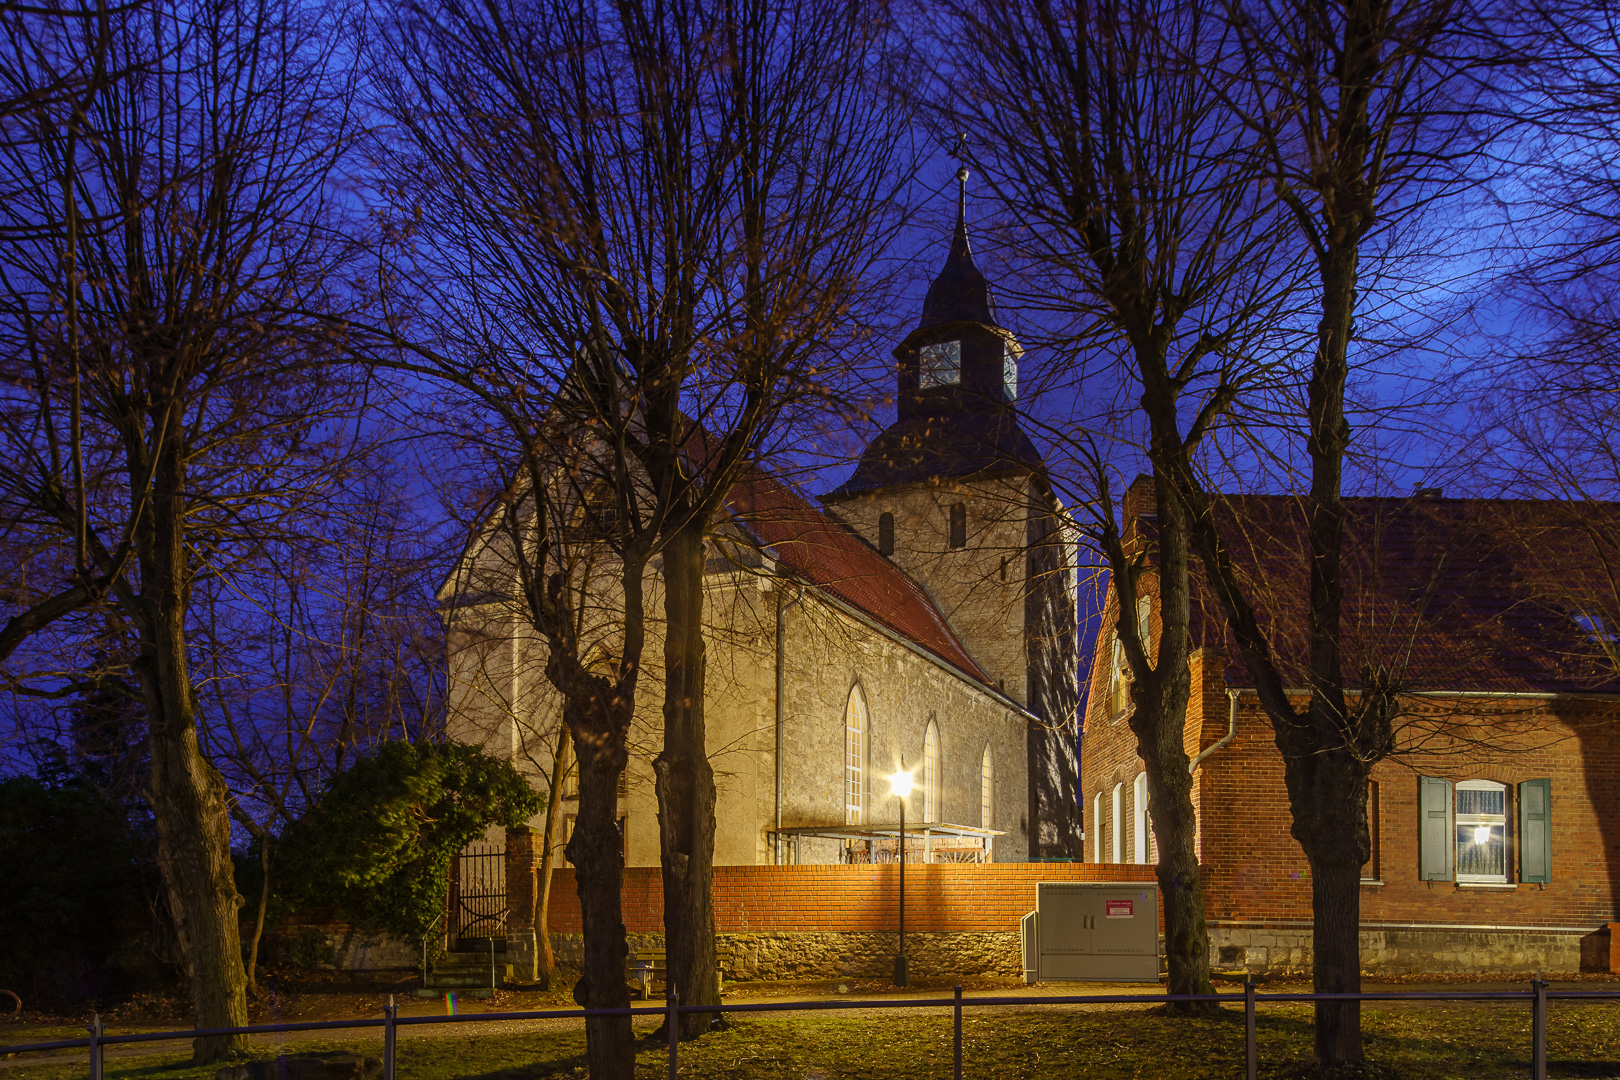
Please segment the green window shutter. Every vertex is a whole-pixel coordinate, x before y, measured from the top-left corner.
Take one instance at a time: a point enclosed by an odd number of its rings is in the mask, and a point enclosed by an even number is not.
[[[1451,881],[1454,877],[1453,871],[1455,850],[1454,805],[1451,782],[1433,777],[1419,777],[1420,832],[1419,837],[1419,879],[1429,881]]]
[[[1551,881],[1550,792],[1550,779],[1535,779],[1518,784],[1519,812],[1519,826],[1520,880],[1529,883],[1546,883]]]

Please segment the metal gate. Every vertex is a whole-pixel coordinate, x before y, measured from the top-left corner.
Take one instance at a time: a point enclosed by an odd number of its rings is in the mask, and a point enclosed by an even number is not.
[[[453,947],[473,939],[481,944],[489,938],[504,938],[508,912],[507,905],[504,849],[491,845],[469,845],[454,861],[451,878],[449,929]]]

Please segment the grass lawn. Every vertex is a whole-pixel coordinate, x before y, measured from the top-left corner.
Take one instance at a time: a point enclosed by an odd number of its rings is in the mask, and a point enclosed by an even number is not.
[[[1050,1077],[1230,1079],[1243,1075],[1242,1011],[1230,1008],[1218,1016],[1188,1020],[1158,1016],[1138,1010],[1067,1012],[1028,1010],[976,1016],[970,1011],[964,1024],[964,1074],[974,1080],[1033,1080]],[[745,1014],[729,1029],[681,1047],[681,1075],[716,1080],[881,1080],[952,1075],[951,1016],[905,1017],[890,1013],[858,1016],[819,1013],[800,1015]],[[1369,1057],[1407,1078],[1465,1078],[1471,1080],[1529,1076],[1530,1017],[1527,1005],[1450,1004],[1366,1008],[1363,1023]],[[464,1028],[442,1038],[401,1038],[398,1067],[400,1080],[518,1080],[585,1077],[583,1033],[499,1034]],[[1549,1072],[1556,1077],[1620,1077],[1620,1003],[1554,1003],[1549,1007]],[[1258,1028],[1262,1076],[1292,1077],[1308,1059],[1311,1045],[1310,1012],[1306,1007],[1276,1006],[1262,1010]],[[213,1069],[190,1068],[178,1054],[108,1060],[107,1080],[212,1080]],[[8,1067],[0,1071],[5,1080],[82,1080],[83,1064]],[[665,1077],[664,1046],[644,1038],[638,1042],[638,1079]],[[291,1043],[290,1053],[342,1048],[379,1056],[380,1037],[363,1040]]]

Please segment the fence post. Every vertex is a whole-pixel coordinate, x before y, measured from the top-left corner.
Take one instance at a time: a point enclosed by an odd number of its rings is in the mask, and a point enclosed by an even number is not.
[[[103,1048],[101,1044],[101,1040],[104,1033],[104,1026],[99,1017],[99,1013],[94,1013],[91,1023],[88,1028],[89,1034],[90,1080],[103,1080]]]
[[[1246,1074],[1247,1080],[1257,1080],[1256,997],[1255,998],[1256,984],[1252,979],[1246,979],[1244,991],[1245,1003],[1245,1032]]]
[[[492,992],[497,988],[495,957],[495,940],[492,935],[489,939],[490,985]]]
[[[1533,999],[1533,1049],[1532,1074],[1533,1080],[1547,1080],[1546,1019],[1547,990],[1548,981],[1541,979],[1539,971],[1532,981]]]
[[[959,984],[954,987],[954,1072],[955,1080],[962,1080],[963,1074],[963,1040],[962,1036],[963,1028],[962,998],[964,989]]]
[[[679,997],[677,988],[667,982],[667,1011],[666,1026],[668,1037],[668,1080],[675,1080],[678,1069],[679,1020]]]
[[[395,1080],[396,1070],[396,1030],[395,1023],[397,1011],[394,995],[391,994],[387,1005],[384,1009],[384,1039],[382,1080]]]

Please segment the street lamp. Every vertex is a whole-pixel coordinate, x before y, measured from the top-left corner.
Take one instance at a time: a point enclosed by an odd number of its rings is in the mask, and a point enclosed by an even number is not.
[[[899,800],[900,811],[899,854],[900,874],[899,911],[899,951],[895,961],[893,984],[898,987],[906,987],[908,983],[907,963],[905,945],[905,800],[913,788],[912,772],[901,770],[890,776],[891,791]]]

